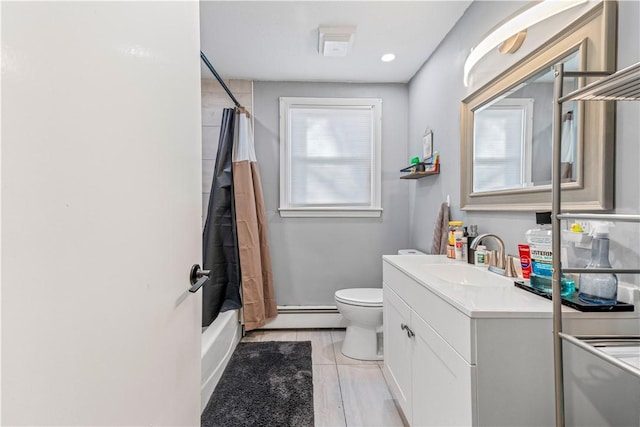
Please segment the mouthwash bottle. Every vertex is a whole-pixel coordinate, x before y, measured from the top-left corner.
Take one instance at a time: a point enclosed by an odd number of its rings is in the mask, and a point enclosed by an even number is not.
[[[578,296],[581,301],[593,304],[602,305],[615,305],[617,301],[617,296],[618,280],[616,275],[612,273],[587,274],[580,275],[580,286]],[[610,229],[614,224],[610,222],[593,221],[591,224],[593,238],[591,259],[585,268],[612,268],[609,259],[609,233]]]
[[[536,213],[536,221],[538,227],[531,229],[526,232],[526,239],[530,249],[532,269],[530,277],[530,284],[532,287],[547,293],[552,293],[552,279],[553,265],[551,215],[550,211],[541,213]],[[561,296],[569,296],[575,292],[575,282],[568,277],[561,275]]]

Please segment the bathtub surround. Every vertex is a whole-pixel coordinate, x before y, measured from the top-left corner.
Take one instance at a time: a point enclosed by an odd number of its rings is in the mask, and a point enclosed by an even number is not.
[[[214,79],[209,70],[205,68],[202,72],[205,77],[201,79],[201,105],[202,127],[202,202],[202,226],[207,216],[207,211],[215,165],[222,115],[224,108],[233,108],[234,104],[218,82]],[[231,79],[224,81],[238,100],[249,112],[253,112],[253,86],[251,81]]]
[[[201,426],[205,427],[248,426],[260,425],[271,426],[314,426],[314,418],[311,341],[270,341],[268,342],[244,342],[239,344],[212,397],[202,416]]]

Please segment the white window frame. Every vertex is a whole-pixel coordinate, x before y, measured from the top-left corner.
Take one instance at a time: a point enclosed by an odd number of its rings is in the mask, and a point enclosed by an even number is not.
[[[381,201],[381,120],[382,100],[375,98],[318,98],[296,97],[280,97],[280,205],[279,212],[282,217],[380,217],[382,212]],[[291,163],[291,154],[290,111],[297,108],[318,108],[337,109],[354,108],[371,110],[372,129],[371,186],[371,202],[369,206],[338,207],[334,206],[308,207],[291,207],[291,185],[290,181]]]
[[[534,98],[503,98],[487,108],[490,109],[514,110],[521,112],[523,126],[520,143],[522,155],[520,165],[520,187],[514,187],[502,188],[495,190],[473,189],[474,192],[481,191],[497,191],[508,190],[527,187],[532,185],[532,166],[533,126]],[[474,157],[474,164],[479,161]]]

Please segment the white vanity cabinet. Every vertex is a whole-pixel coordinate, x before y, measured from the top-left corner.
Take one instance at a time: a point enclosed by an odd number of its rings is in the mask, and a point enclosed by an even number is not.
[[[454,263],[441,256],[385,256],[383,264],[384,318],[384,375],[391,391],[409,424],[415,426],[554,426],[554,400],[551,302],[513,286],[512,280],[469,266]],[[638,309],[631,313],[580,313],[567,308],[566,327],[576,334],[588,330],[600,333],[636,333],[640,325]],[[636,289],[631,300],[638,306],[639,293]],[[443,271],[447,272],[449,282],[443,278]]]
[[[383,265],[384,319],[384,376],[405,417],[411,426],[484,426],[553,425],[553,393],[552,370],[544,367],[551,359],[551,318],[518,319],[512,318],[496,319],[490,318],[476,319],[465,314],[411,276],[385,261]],[[522,334],[528,328],[532,333]]]
[[[419,312],[427,307],[419,300],[413,298],[413,307],[406,302],[412,300],[411,295],[427,291],[407,277],[399,277],[402,273],[397,270],[393,271],[390,278],[385,264],[385,278],[383,286],[384,298],[384,372],[386,380],[405,416],[411,426],[468,426],[473,425],[475,398],[474,386],[475,382],[475,367],[457,353],[429,323],[420,316]],[[453,331],[461,319],[456,317],[456,313],[451,313],[454,318],[442,317],[443,322],[451,322],[445,330]],[[432,303],[436,303],[439,312],[448,311],[445,303],[433,295]],[[461,325],[463,333],[470,333],[470,324]],[[394,284],[405,289],[399,295],[394,289]],[[464,346],[469,351],[471,343],[468,339],[468,346]]]
[[[461,426],[472,425],[473,401],[471,384],[475,382],[475,368],[458,355],[438,334],[389,287],[385,283],[384,288],[385,314],[384,328],[385,344],[385,377],[392,388],[399,404],[410,425],[421,426],[431,425],[436,426],[454,425]]]

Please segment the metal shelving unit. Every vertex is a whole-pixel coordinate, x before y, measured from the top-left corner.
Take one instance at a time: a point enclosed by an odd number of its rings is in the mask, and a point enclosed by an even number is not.
[[[607,269],[561,268],[560,262],[561,244],[561,220],[565,219],[623,221],[640,223],[640,215],[567,213],[561,213],[561,143],[562,103],[573,100],[592,101],[640,101],[640,62],[613,74],[597,72],[565,72],[563,64],[555,65],[553,157],[552,190],[552,206],[553,228],[552,234],[553,268],[552,286],[553,308],[554,362],[556,411],[556,427],[564,426],[564,386],[562,344],[563,340],[570,342],[606,361],[640,378],[640,368],[620,360],[604,351],[603,343],[618,344],[640,343],[640,336],[612,336],[600,337],[575,336],[563,333],[560,288],[561,272],[586,274],[603,272],[633,274],[640,274],[640,269]],[[606,76],[599,80],[563,96],[563,77],[592,77],[594,76]]]

